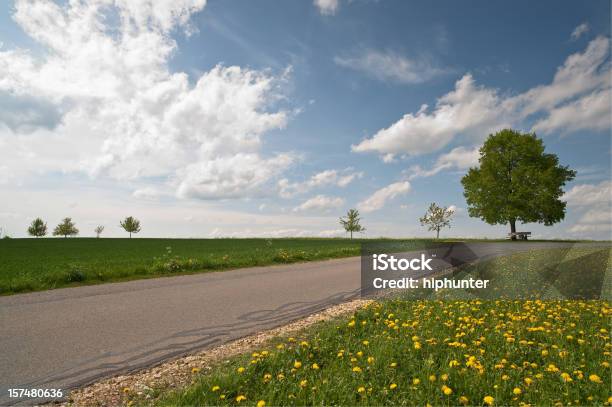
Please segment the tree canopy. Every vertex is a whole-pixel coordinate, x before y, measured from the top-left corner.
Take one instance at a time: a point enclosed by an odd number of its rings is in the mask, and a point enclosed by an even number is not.
[[[435,203],[431,203],[424,216],[419,219],[422,226],[428,226],[428,230],[432,231],[436,231],[436,238],[439,238],[439,233],[442,228],[447,227],[451,228],[451,219],[454,214],[454,210],[447,207],[440,207]]]
[[[140,221],[137,219],[131,216],[130,216],[121,221],[120,220],[120,225],[125,231],[129,233],[130,239],[132,234],[133,233],[137,233],[141,230],[140,227]]]
[[[32,221],[32,222],[27,231],[30,236],[41,237],[46,235],[47,233],[47,225],[41,218],[37,218]]]
[[[558,157],[554,154],[545,153],[545,145],[535,134],[524,134],[510,129],[506,129],[489,136],[480,150],[479,167],[469,169],[468,173],[461,179],[470,216],[480,218],[490,224],[510,224],[511,232],[516,232],[516,220],[525,223],[536,222],[551,225],[564,219],[566,203],[560,200],[563,193],[562,187],[576,176],[576,172],[565,166],[559,165]]]
[[[361,226],[360,222],[361,220],[360,215],[358,210],[354,209],[350,209],[347,213],[346,217],[341,217],[339,220],[345,231],[350,233],[351,240],[353,236],[353,232],[360,232],[365,231],[365,228]]]
[[[67,217],[62,220],[62,222],[56,226],[53,232],[53,236],[64,236],[64,238],[77,235],[80,231],[76,228],[75,224],[70,217]]]

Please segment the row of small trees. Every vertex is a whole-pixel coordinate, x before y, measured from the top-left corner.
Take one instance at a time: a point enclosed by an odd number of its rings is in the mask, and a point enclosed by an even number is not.
[[[62,236],[65,238],[78,235],[79,231],[70,217],[66,217],[56,226],[52,232],[53,236]],[[40,218],[35,218],[27,229],[29,236],[40,237],[46,236],[48,232],[47,223]],[[119,222],[120,226],[127,232],[128,232],[131,239],[132,233],[138,233],[141,229],[139,220],[131,216],[130,216]],[[98,239],[105,229],[104,225],[98,225],[94,230]]]
[[[436,231],[436,238],[439,238],[440,230],[445,227],[451,227],[451,219],[454,214],[454,210],[448,207],[440,207],[435,203],[431,203],[424,216],[418,219],[422,226],[427,226],[429,231]],[[353,233],[362,232],[366,230],[361,224],[361,218],[358,210],[354,209],[350,209],[345,217],[340,217],[340,223],[348,234],[350,232],[350,238],[353,239]]]

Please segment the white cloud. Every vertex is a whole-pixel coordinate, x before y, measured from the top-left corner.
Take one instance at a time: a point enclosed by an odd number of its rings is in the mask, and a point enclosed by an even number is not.
[[[608,210],[600,210],[600,208],[595,208],[588,211],[580,218],[579,222],[583,223],[596,224],[611,223],[611,217],[612,215],[608,207]]]
[[[590,29],[589,25],[586,22],[579,25],[572,31],[571,36],[571,40],[576,40],[580,38],[583,34],[587,33]]]
[[[334,61],[338,65],[362,72],[371,77],[383,81],[388,81],[408,84],[421,83],[448,72],[448,70],[442,69],[434,66],[428,58],[412,59],[393,51],[382,51],[371,49],[367,49],[357,55],[349,56],[335,56]]]
[[[293,162],[293,156],[285,154],[268,159],[263,159],[257,154],[236,153],[236,155],[216,157],[208,161],[191,164],[178,171],[180,182],[176,191],[179,197],[192,197],[202,199],[219,199],[236,198],[245,196],[256,195],[267,181],[277,176]]]
[[[340,187],[345,187],[355,180],[363,177],[363,172],[354,172],[351,167],[343,170],[328,170],[322,171],[311,176],[307,181],[291,183],[287,178],[280,179],[278,183],[279,193],[281,197],[288,198],[292,197],[300,193],[305,193],[315,188],[334,185]]]
[[[428,112],[429,106],[423,105],[416,114],[409,113],[389,127],[380,130],[370,138],[363,141],[357,145],[352,146],[352,150],[356,152],[377,152],[391,158],[396,154],[407,154],[414,155],[434,152],[444,147],[459,133],[466,133],[474,135],[483,135],[503,127],[505,123],[500,118],[500,98],[495,90],[476,85],[472,76],[469,73],[456,82],[455,89],[444,96],[439,98],[433,111]]]
[[[163,193],[161,191],[154,187],[143,187],[145,188],[140,188],[134,191],[132,195],[136,198],[146,200],[158,200]]]
[[[562,196],[562,200],[566,201],[569,206],[581,206],[602,204],[609,203],[612,198],[612,181],[607,180],[597,184],[580,184],[574,186]]]
[[[321,14],[326,15],[334,15],[337,11],[339,7],[339,0],[314,0],[313,2],[314,4],[318,9]]]
[[[604,130],[610,127],[611,121],[610,109],[612,98],[612,92],[610,88],[593,92],[565,105],[552,109],[547,117],[539,121],[533,126],[533,130],[537,132],[550,133],[556,130],[566,133],[589,129]]]
[[[427,177],[435,175],[443,170],[454,169],[464,170],[477,165],[479,157],[480,156],[478,147],[474,148],[458,147],[445,154],[439,156],[434,165],[431,169],[426,170],[417,165],[411,167],[408,171],[410,180],[419,177]]]
[[[573,187],[565,193],[562,199],[577,210],[582,210],[583,212],[579,219],[568,229],[569,232],[582,237],[595,238],[602,238],[610,239],[612,231],[612,181],[607,180],[597,184],[581,184]]]
[[[370,212],[378,210],[385,206],[386,202],[398,196],[408,193],[410,189],[410,183],[406,181],[391,184],[383,188],[378,190],[368,198],[357,205],[358,209],[363,212]]]
[[[423,105],[416,113],[407,113],[399,120],[352,147],[354,152],[375,152],[380,154],[386,162],[392,161],[396,155],[415,155],[429,153],[440,150],[456,137],[461,136],[473,141],[480,141],[490,133],[505,127],[519,127],[523,120],[536,113],[544,114],[543,118],[536,122],[534,129],[547,133],[560,130],[566,132],[586,129],[599,130],[611,127],[609,111],[605,113],[606,101],[610,105],[610,65],[608,61],[610,42],[608,38],[599,37],[591,41],[584,52],[570,55],[558,69],[551,84],[537,86],[515,96],[501,95],[498,90],[477,85],[472,75],[466,74],[456,82],[455,89],[439,98],[431,111],[427,105]]]
[[[313,211],[327,212],[327,211],[341,207],[344,203],[344,199],[337,197],[331,197],[323,195],[318,195],[314,197],[307,200],[298,206],[293,209],[294,212]]]
[[[217,66],[191,81],[185,72],[171,72],[168,63],[178,47],[171,35],[178,27],[190,33],[189,16],[205,8],[205,0],[154,1],[150,0],[92,0],[59,5],[50,1],[18,0],[15,6],[14,19],[25,32],[46,50],[42,53],[18,49],[0,51],[0,99],[20,98],[20,104],[13,104],[21,116],[6,112],[0,115],[0,143],[3,147],[2,161],[21,176],[36,171],[86,172],[91,175],[136,180],[146,177],[159,177],[175,188],[178,196],[211,199],[247,196],[258,192],[294,161],[288,152],[265,157],[261,153],[261,138],[270,130],[283,128],[289,119],[286,111],[275,108],[287,73],[274,77],[268,73],[238,67]],[[30,100],[30,111],[19,107]]]
[[[589,43],[585,51],[573,54],[567,57],[563,65],[558,68],[551,83],[546,85],[540,85],[507,100],[507,108],[515,110],[523,117],[542,111],[546,113],[552,109],[559,106],[568,101],[593,91],[597,92],[610,88],[610,65],[607,61],[609,56],[610,40],[604,37],[597,37]]]

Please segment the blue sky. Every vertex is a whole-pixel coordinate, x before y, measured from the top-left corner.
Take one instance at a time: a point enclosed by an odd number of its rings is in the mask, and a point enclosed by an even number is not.
[[[91,0],[78,3],[26,0],[0,6],[0,196],[0,226],[12,236],[23,236],[30,219],[41,215],[51,226],[65,216],[73,216],[85,237],[91,235],[96,224],[106,225],[106,236],[122,236],[117,220],[131,214],[143,220],[142,236],[210,237],[225,236],[342,236],[337,218],[354,206],[362,211],[367,236],[427,236],[431,234],[417,222],[430,201],[457,208],[453,228],[442,233],[447,236],[501,237],[508,227],[492,226],[468,217],[459,179],[477,161],[477,149],[488,134],[506,126],[537,133],[562,163],[578,170],[578,177],[566,187],[567,219],[556,226],[528,225],[518,227],[540,237],[610,238],[610,124],[610,3],[606,1],[579,2],[412,2],[385,0],[246,1],[178,0],[168,4],[146,0]]]

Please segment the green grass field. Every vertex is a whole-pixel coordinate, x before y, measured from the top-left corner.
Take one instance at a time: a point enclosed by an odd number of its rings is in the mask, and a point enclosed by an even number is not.
[[[0,240],[0,294],[6,294],[78,285],[158,276],[163,275],[219,270],[242,267],[333,258],[359,255],[359,240],[335,239],[109,239],[77,238],[73,239],[16,239]]]
[[[441,292],[439,298],[411,300],[399,299],[382,300],[356,312],[352,316],[322,323],[304,331],[294,338],[278,338],[255,352],[235,357],[221,363],[208,372],[195,374],[195,384],[181,391],[161,394],[156,403],[160,405],[383,405],[455,406],[460,405],[611,405],[610,367],[612,347],[609,329],[612,310],[609,300],[580,300],[446,299]],[[571,261],[577,258],[598,259],[598,269],[607,270],[606,285],[610,285],[610,248],[598,249],[575,249],[571,252],[555,249],[520,253],[462,270],[467,275],[498,273],[502,279],[511,271],[518,286],[541,278],[542,267],[559,258],[566,259],[563,266],[557,262],[558,277],[586,270],[579,263]]]
[[[59,239],[0,239],[0,295],[106,282],[220,270],[244,267],[297,262],[356,256],[360,254],[360,240],[299,238],[277,239],[109,239],[79,238]],[[429,240],[415,240],[408,243],[418,248],[428,244]]]

